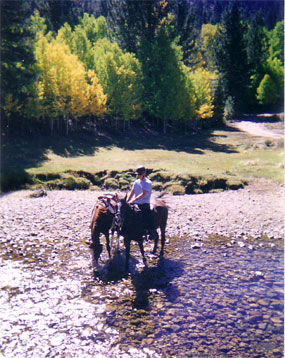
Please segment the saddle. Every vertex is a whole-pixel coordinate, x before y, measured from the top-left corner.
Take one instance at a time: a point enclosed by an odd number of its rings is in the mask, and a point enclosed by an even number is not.
[[[103,204],[105,207],[107,211],[114,215],[116,213],[116,209],[118,197],[117,193],[104,193],[104,194],[98,197],[98,202]]]

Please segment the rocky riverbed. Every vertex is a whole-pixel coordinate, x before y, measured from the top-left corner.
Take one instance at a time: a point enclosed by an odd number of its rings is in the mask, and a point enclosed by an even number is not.
[[[284,188],[265,180],[260,180],[240,190],[209,194],[174,196],[166,195],[165,200],[170,207],[165,258],[160,258],[151,254],[152,242],[145,243],[148,266],[144,266],[136,243],[131,248],[130,274],[126,276],[124,272],[124,247],[108,261],[105,248],[98,272],[95,276],[90,266],[90,255],[86,242],[90,238],[89,225],[91,210],[100,193],[87,191],[49,191],[45,197],[32,198],[29,191],[24,191],[2,194],[0,201],[1,210],[0,219],[0,322],[0,356],[7,358],[70,357],[123,358],[132,357],[198,357],[283,357],[283,280]]]

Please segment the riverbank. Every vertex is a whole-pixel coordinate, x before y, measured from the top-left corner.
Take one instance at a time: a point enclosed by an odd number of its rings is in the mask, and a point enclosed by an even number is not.
[[[2,294],[0,300],[0,317],[2,324],[0,336],[2,343],[0,351],[6,358],[29,358],[55,356],[76,357],[124,358],[213,357],[217,358],[232,357],[261,358],[283,357],[283,281],[284,187],[263,179],[250,184],[244,189],[197,195],[164,196],[170,210],[167,231],[167,241],[164,260],[151,255],[152,241],[145,244],[148,267],[144,267],[137,244],[132,245],[130,266],[132,271],[128,277],[123,276],[124,250],[109,262],[104,248],[98,276],[93,277],[88,247],[84,242],[90,238],[90,213],[100,192],[84,191],[48,191],[46,196],[36,198],[30,197],[31,191],[19,191],[1,195],[0,236],[0,286]]]

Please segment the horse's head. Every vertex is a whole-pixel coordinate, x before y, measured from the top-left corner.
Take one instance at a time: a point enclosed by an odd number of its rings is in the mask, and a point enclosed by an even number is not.
[[[118,199],[117,204],[117,210],[115,216],[115,223],[119,228],[120,232],[122,228],[124,223],[125,214],[127,209],[129,205],[127,202],[127,193],[124,198],[122,198]]]
[[[93,254],[92,259],[92,263],[93,267],[97,267],[98,265],[98,261],[102,252],[103,248],[103,245],[99,243],[93,243],[90,245],[90,249],[91,249]]]

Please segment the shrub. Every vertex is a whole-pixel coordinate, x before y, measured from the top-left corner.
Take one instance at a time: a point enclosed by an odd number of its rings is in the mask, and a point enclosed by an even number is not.
[[[100,185],[102,181],[101,177],[96,173],[97,174],[91,174],[91,173],[80,170],[81,171],[66,171],[65,173],[72,175],[73,177],[77,177],[86,179],[90,181],[93,185]]]
[[[195,188],[194,191],[195,194],[203,194],[203,191],[199,188]]]
[[[169,188],[174,185],[179,185],[183,186],[183,185],[180,181],[176,180],[178,181],[173,181],[165,182],[167,183],[163,184],[163,188],[167,190]]]
[[[187,184],[190,180],[191,182],[191,176],[186,174],[183,174],[175,176],[175,180],[180,181],[184,184]]]
[[[60,178],[60,174],[56,173],[38,173],[40,174],[35,174],[34,176],[34,180],[45,181],[47,181],[51,180],[58,179]]]
[[[164,188],[163,187],[162,183],[157,182],[153,182],[152,185],[153,190],[160,191]]]
[[[234,178],[229,178],[231,179],[227,179],[227,188],[232,190],[236,190],[244,187],[247,183],[244,181],[242,181],[238,179]]]
[[[184,195],[185,193],[185,187],[179,184],[174,184],[168,187],[168,191],[172,193],[174,195]]]
[[[208,185],[208,180],[204,178],[199,178],[197,182],[197,186],[201,189],[203,189],[207,187]]]
[[[10,169],[3,171],[1,174],[1,183],[0,191],[6,192],[12,190],[17,190],[23,188],[27,185],[32,183],[33,181],[31,175],[26,172],[26,171],[18,169]]]
[[[89,187],[89,190],[92,191],[100,191],[101,189],[99,186],[93,185]]]
[[[102,179],[99,175],[95,174],[94,175],[93,174],[91,179],[90,177],[90,181],[91,181],[93,185],[98,186],[102,183]]]
[[[119,188],[119,184],[118,180],[117,180],[114,178],[106,178],[104,181],[104,187],[106,188],[117,189]]]
[[[46,181],[46,186],[50,189],[57,189],[62,190],[60,189],[72,190],[79,189],[84,190],[89,188],[91,183],[90,182],[90,181],[84,178],[76,178],[72,176],[65,176],[67,177],[63,177],[60,179],[51,180],[47,182]]]
[[[121,191],[122,190],[126,190],[130,189],[130,181],[127,180],[123,178],[122,178],[118,180]]]
[[[170,173],[165,171],[156,171],[158,172],[154,172],[149,175],[149,179],[153,181],[161,182],[163,183],[168,181],[172,179],[172,177]]]

